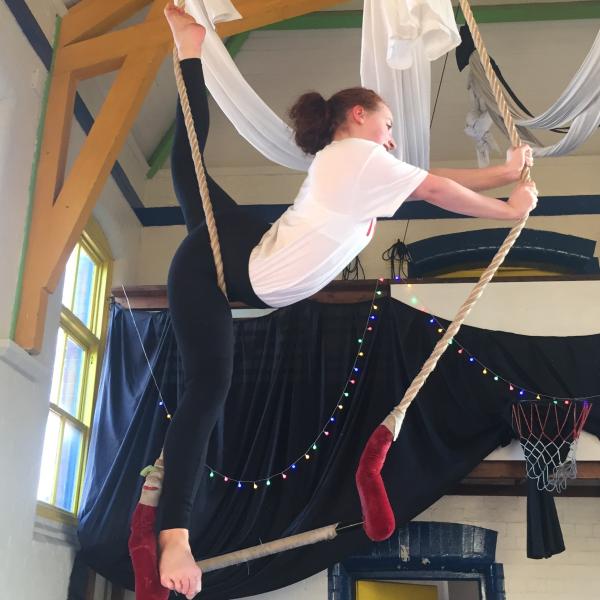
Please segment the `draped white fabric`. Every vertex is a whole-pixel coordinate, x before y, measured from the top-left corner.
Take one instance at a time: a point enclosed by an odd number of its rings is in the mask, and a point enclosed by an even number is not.
[[[207,34],[203,47],[202,57],[206,83],[211,95],[240,134],[269,160],[295,170],[306,171],[312,159],[306,156],[294,143],[292,130],[265,103],[245,80],[230,56],[222,41],[212,26],[213,22],[208,15],[217,16],[219,22],[241,18],[229,0],[187,0],[186,9],[196,20],[207,28]]]
[[[453,14],[450,0],[365,0],[360,73],[363,85],[376,90],[388,103],[394,115],[394,132],[398,143],[397,158],[426,169],[429,163],[430,62],[457,46],[460,41]],[[240,134],[265,156],[274,162],[293,169],[306,170],[311,160],[294,144],[292,131],[264,102],[247,83],[234,63],[212,25],[218,22],[241,18],[230,0],[187,0],[186,9],[201,23],[207,27],[207,35],[203,50],[203,61],[207,86],[213,97]]]
[[[586,141],[600,127],[600,30],[591,48],[583,63],[564,91],[552,106],[539,116],[530,118],[521,111],[511,99],[507,97],[508,104],[522,139],[532,145],[535,156],[556,156],[568,154]],[[467,118],[466,133],[475,139],[478,158],[480,166],[488,164],[490,147],[495,144],[489,130],[492,121],[506,134],[506,130],[491,90],[477,56],[473,53],[469,59],[470,69],[468,85],[471,94],[472,106]],[[570,126],[568,132],[555,144],[544,147],[528,129],[549,129],[566,126]]]

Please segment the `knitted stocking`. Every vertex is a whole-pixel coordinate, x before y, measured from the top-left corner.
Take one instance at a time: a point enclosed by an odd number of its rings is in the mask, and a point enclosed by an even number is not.
[[[134,512],[131,525],[131,531],[128,543],[129,550],[133,565],[135,576],[135,586],[136,600],[168,600],[170,591],[160,584],[160,578],[158,568],[158,558],[157,539],[155,531],[156,512],[162,486],[163,472],[162,460],[160,457],[154,466],[144,470],[142,474],[147,474],[139,502]]]
[[[367,535],[372,541],[381,541],[390,537],[395,529],[395,517],[389,501],[381,475],[381,471],[388,451],[393,441],[392,433],[383,425],[379,425],[369,439],[362,454],[356,474],[356,482],[360,499],[364,521],[364,528]]]

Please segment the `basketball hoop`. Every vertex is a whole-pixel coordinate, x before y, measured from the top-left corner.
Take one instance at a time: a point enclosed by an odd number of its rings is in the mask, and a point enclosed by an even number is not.
[[[517,434],[525,456],[527,476],[537,481],[537,489],[552,492],[561,492],[566,488],[568,479],[575,479],[577,474],[576,459],[577,442],[591,409],[591,403],[587,400],[555,399],[543,400],[527,400],[513,404],[512,411],[513,428]]]

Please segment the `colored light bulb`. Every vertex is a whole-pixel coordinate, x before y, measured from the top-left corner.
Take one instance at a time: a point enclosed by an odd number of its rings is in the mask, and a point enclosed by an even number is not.
[[[210,478],[214,478],[214,473],[212,470],[210,473]]]
[[[254,490],[258,489],[258,486],[255,482],[253,485]]]
[[[285,473],[283,473],[282,476],[283,479],[287,479],[287,474]]]
[[[237,486],[238,488],[242,488],[242,483],[240,482],[238,482]]]
[[[226,475],[224,478],[224,482],[228,482],[229,480],[229,479]]]
[[[313,444],[312,448],[313,450],[317,450],[317,445],[315,444]]]
[[[305,454],[305,456],[304,456],[306,460],[309,460],[310,459],[310,455],[309,454]]]
[[[266,483],[267,486],[270,486],[271,484],[270,480],[267,480]]]

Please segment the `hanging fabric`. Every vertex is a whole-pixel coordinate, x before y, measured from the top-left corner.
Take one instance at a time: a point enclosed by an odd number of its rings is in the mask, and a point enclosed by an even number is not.
[[[429,168],[430,140],[430,63],[457,46],[460,40],[451,5],[447,0],[365,0],[363,16],[361,62],[360,68],[362,84],[366,87],[373,89],[386,101],[394,116],[393,136],[398,145],[394,155],[401,160],[425,169]]]
[[[388,103],[394,115],[396,138],[398,142],[397,158],[426,169],[429,161],[430,62],[456,46],[460,41],[449,0],[422,0],[384,1],[365,0],[361,64],[360,71],[363,86],[375,89]],[[239,133],[269,160],[292,169],[306,171],[313,158],[303,154],[294,142],[292,130],[266,104],[245,80],[214,29],[216,22],[238,19],[240,15],[229,0],[187,0],[186,10],[208,29],[203,48],[203,63],[207,86],[212,96]],[[410,26],[405,28],[401,22],[408,15]]]
[[[239,488],[205,470],[206,486],[196,499],[191,537],[195,556],[201,559],[336,522],[361,517],[354,484],[354,469],[368,434],[402,394],[440,336],[426,314],[391,298],[378,300],[379,322],[365,351],[364,364],[351,398],[310,460],[303,459],[286,480],[275,477],[269,486]],[[281,470],[311,443],[327,418],[356,355],[356,339],[361,336],[370,304],[322,304],[306,301],[259,318],[235,321],[236,362],[232,386],[224,411],[213,433],[207,464],[222,473],[240,479],[256,478]],[[113,305],[94,421],[78,529],[82,559],[101,574],[130,588],[134,582],[127,550],[127,529],[142,483],[139,471],[159,454],[168,422],[137,337],[136,325],[169,412],[174,412],[183,382],[169,312],[136,310],[132,313]],[[400,525],[408,521],[459,482],[489,452],[512,437],[510,421],[511,394],[455,351],[448,353],[407,414],[402,435],[392,448],[389,460],[391,498]],[[600,336],[529,336],[464,326],[458,339],[478,360],[524,386],[564,395],[590,394],[600,390]],[[373,547],[361,530],[341,534],[336,540],[206,575],[202,599],[221,600],[261,593],[317,573],[351,553],[369,552]],[[528,502],[529,557],[546,557],[561,551],[560,530],[552,496],[538,491],[534,482]],[[595,402],[585,430],[600,436],[600,403]]]
[[[600,89],[597,83],[600,79],[600,30],[589,52],[582,64],[568,85],[555,103],[539,116],[531,117],[511,98],[506,97],[509,109],[515,120],[515,124],[522,139],[531,145],[535,156],[562,156],[572,152],[586,141],[600,127]],[[490,129],[493,122],[507,136],[506,129],[483,69],[474,51],[474,46],[467,26],[462,26],[461,31],[462,40],[461,49],[457,51],[457,61],[463,65],[467,54],[470,68],[467,85],[471,99],[471,109],[467,115],[465,132],[475,140],[479,166],[486,166],[489,162],[489,152],[498,147],[491,134]],[[545,147],[529,129],[539,129],[550,130],[570,124],[569,129],[559,142]]]

